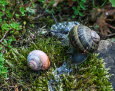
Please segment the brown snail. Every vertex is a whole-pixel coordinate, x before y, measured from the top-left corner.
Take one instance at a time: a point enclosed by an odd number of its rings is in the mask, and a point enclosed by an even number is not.
[[[48,58],[47,54],[40,50],[35,50],[31,52],[30,52],[27,58],[28,65],[31,69],[36,70],[45,70],[49,68],[50,64],[49,57]]]
[[[68,37],[69,37],[69,41],[73,48],[73,53],[72,57],[73,61],[77,61],[75,62],[80,63],[83,61],[87,58],[88,53],[95,51],[98,47],[99,41],[100,41],[100,37],[97,33],[86,26],[82,25],[77,25],[73,27],[70,31]]]

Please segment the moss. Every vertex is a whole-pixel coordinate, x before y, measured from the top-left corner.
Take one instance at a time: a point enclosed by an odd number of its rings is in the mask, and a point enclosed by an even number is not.
[[[56,69],[54,68],[61,66],[64,61],[67,60],[68,60],[69,56],[67,53],[68,48],[61,45],[60,41],[54,38],[47,38],[39,37],[39,39],[34,43],[35,42],[31,42],[31,45],[28,47],[13,48],[5,54],[5,57],[6,61],[9,71],[8,76],[9,78],[10,79],[1,84],[4,86],[0,89],[4,90],[8,90],[10,89],[12,91],[16,89],[16,86],[19,91],[21,90],[26,91],[47,91],[48,89],[48,82],[50,79],[55,80],[54,77],[55,76],[51,73]],[[54,84],[54,88],[58,91],[62,90],[63,91],[77,90],[78,91],[90,90],[107,91],[112,91],[111,82],[110,84],[108,80],[109,76],[108,72],[104,67],[103,61],[102,59],[98,59],[96,55],[91,55],[87,61],[82,64],[81,63],[78,67],[76,64],[72,64],[70,60],[69,59],[70,67],[74,70],[69,74],[64,74],[60,75],[61,79],[60,78],[59,82],[54,81],[53,86]],[[36,72],[31,70],[27,65],[26,57],[30,51],[31,51],[36,49],[38,49],[43,51],[46,52],[50,59],[51,63],[51,65],[49,69],[44,71],[38,71]]]
[[[40,25],[45,26],[50,26],[55,23],[53,19],[49,16],[45,16],[47,17],[41,17],[35,22],[38,22]]]
[[[79,65],[77,69],[76,69],[75,65],[72,64],[71,67],[73,67],[74,70],[77,70],[68,75],[62,75],[63,80],[62,78],[62,80],[63,84],[62,82],[63,87],[61,88],[66,88],[66,90],[64,89],[65,91],[69,90],[68,91],[72,90],[83,91],[87,90],[90,91],[90,90],[93,91],[91,90],[106,91],[112,91],[112,88],[110,82],[108,82],[109,77],[108,79],[109,75],[110,76],[108,73],[107,69],[104,68],[104,64],[102,59],[98,59],[96,54],[93,54],[87,61],[80,65]]]

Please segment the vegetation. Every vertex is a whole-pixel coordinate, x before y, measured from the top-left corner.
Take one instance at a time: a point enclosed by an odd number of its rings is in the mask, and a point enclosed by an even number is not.
[[[115,1],[113,0],[109,0],[111,3],[113,8],[114,6],[115,8]]]
[[[2,54],[0,54],[0,78],[4,78],[4,77],[7,78],[7,69],[8,68],[4,67],[4,60],[5,60]],[[1,79],[1,80],[2,80],[3,79]]]
[[[107,90],[108,91],[112,91],[112,89],[111,85],[108,81],[109,77],[109,74],[107,69],[105,69],[104,64],[102,59],[97,59],[97,55],[91,55],[87,61],[82,64],[78,66],[74,64],[71,63],[71,60],[68,59],[69,55],[67,53],[68,48],[61,45],[60,41],[54,38],[47,38],[39,37],[39,41],[38,39],[35,44],[33,41],[30,46],[31,47],[12,48],[11,50],[7,51],[5,57],[8,69],[9,69],[8,77],[10,78],[6,81],[8,82],[1,85],[1,89],[8,90],[14,90],[18,89],[19,91],[22,90],[26,91],[27,90],[31,91],[40,90],[38,91],[48,90],[48,83],[52,78],[54,81],[53,85],[55,89],[60,91],[60,90],[64,91],[75,90],[81,91],[79,90],[90,90],[90,89],[94,90],[103,91]],[[37,49],[42,50],[47,53],[50,59],[51,63],[51,65],[49,69],[45,71],[41,71],[35,72],[30,69],[27,65],[27,63],[26,58],[29,52]],[[60,77],[60,78],[59,82],[56,82],[55,77],[53,73],[56,67],[60,67],[63,64],[64,60],[70,64],[69,67],[70,69],[71,67],[72,71],[70,74],[62,74]]]
[[[111,2],[113,7],[114,5],[115,7],[114,1],[110,0],[110,2],[107,0],[101,0],[99,3],[94,0],[91,2],[88,0],[70,0],[71,2],[62,1],[58,0],[52,1],[53,0],[47,2],[44,0],[0,0],[0,55],[0,90],[5,91],[14,91],[12,90],[19,91],[26,91],[31,90],[35,91],[40,90],[38,91],[48,90],[48,81],[53,80],[54,80],[54,89],[59,90],[67,91],[74,90],[82,91],[86,90],[112,91],[111,83],[108,81],[110,76],[107,69],[105,69],[104,64],[102,59],[98,59],[96,54],[91,55],[87,61],[80,65],[79,66],[72,64],[70,59],[69,58],[70,54],[67,54],[68,47],[63,47],[60,42],[60,40],[48,35],[42,35],[38,36],[36,31],[40,30],[41,28],[42,27],[47,26],[44,28],[50,28],[50,26],[56,22],[61,21],[70,21],[75,20],[76,22],[76,19],[84,24],[90,25],[90,21],[88,13],[90,13],[89,7],[92,11],[94,7],[95,8],[102,7],[107,4]],[[47,53],[50,58],[51,62],[51,66],[48,70],[44,71],[35,72],[28,68],[26,60],[28,53],[35,49],[39,49]],[[57,68],[55,67],[60,67],[63,63],[64,61],[69,62],[70,62],[70,66],[69,66],[73,71],[69,74],[63,74],[60,76],[61,78],[59,82],[56,82],[55,79],[54,75],[51,73]],[[39,28],[35,30],[34,29],[36,28],[36,24]],[[55,3],[57,3],[54,8],[53,7]],[[89,21],[85,20],[89,18]]]

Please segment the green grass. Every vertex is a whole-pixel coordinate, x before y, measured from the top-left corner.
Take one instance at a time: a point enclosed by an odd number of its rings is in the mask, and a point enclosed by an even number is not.
[[[69,90],[76,91],[93,91],[112,91],[111,83],[108,82],[109,76],[108,71],[105,69],[104,64],[102,59],[98,59],[96,54],[91,55],[88,59],[88,60],[78,66],[74,64],[71,63],[71,60],[67,60],[69,59],[69,55],[67,53],[68,47],[64,47],[62,46],[60,41],[54,38],[49,38],[39,37],[36,42],[29,42],[32,44],[27,47],[13,48],[10,50],[5,54],[6,64],[8,68],[8,77],[9,79],[3,81],[0,85],[0,91],[2,90],[7,91],[13,91],[17,89],[20,91],[47,91],[48,89],[48,82],[50,79],[55,80],[54,77],[55,76],[51,73],[56,69],[54,68],[61,66],[63,63],[65,61],[70,63],[69,67],[73,70],[70,74],[64,74],[60,75],[61,78],[59,82],[54,82],[54,86],[56,90],[57,91],[61,91],[59,90],[66,91],[71,91]],[[44,71],[40,71],[36,72],[31,70],[27,65],[27,56],[29,52],[37,49],[46,52],[50,59],[51,63],[51,65],[49,69]]]

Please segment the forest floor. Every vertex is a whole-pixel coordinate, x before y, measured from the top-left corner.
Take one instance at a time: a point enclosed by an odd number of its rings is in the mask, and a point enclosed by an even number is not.
[[[111,75],[105,65],[105,61],[101,58],[98,58],[98,54],[94,53],[90,55],[86,61],[81,64],[78,65],[71,62],[70,54],[68,54],[69,47],[67,46],[63,46],[60,40],[60,39],[57,38],[46,32],[46,31],[50,29],[52,25],[58,23],[58,22],[71,21],[76,21],[91,28],[92,29],[96,30],[97,33],[100,34],[102,39],[105,39],[109,37],[108,35],[110,30],[113,33],[112,27],[109,31],[107,26],[105,29],[107,31],[103,31],[102,21],[105,21],[106,16],[102,14],[106,12],[106,7],[104,12],[101,8],[97,9],[97,8],[93,10],[93,6],[89,7],[88,6],[86,11],[82,10],[79,11],[78,15],[75,14],[76,9],[71,7],[68,8],[67,4],[63,3],[59,7],[51,8],[50,6],[46,7],[40,2],[36,2],[33,8],[31,6],[25,16],[21,16],[17,21],[20,21],[22,24],[22,30],[13,32],[13,34],[16,38],[16,40],[11,43],[12,47],[10,49],[8,43],[5,43],[8,45],[2,44],[3,46],[1,52],[3,53],[5,62],[5,66],[7,69],[7,77],[3,79],[0,79],[0,90],[3,91],[71,91],[69,90],[76,91],[113,91],[112,84],[109,80],[111,76]],[[29,68],[27,64],[27,55],[33,50],[41,50],[45,52],[49,57],[51,62],[50,68],[47,70],[34,71]],[[55,73],[56,70],[61,68],[62,66],[64,73],[62,74]],[[101,20],[99,26],[98,28],[94,23],[98,24],[99,20]],[[12,36],[12,32],[10,35],[6,34],[5,37],[8,36]],[[88,9],[92,8],[93,12],[88,10]],[[113,24],[113,20],[108,23]],[[69,71],[65,72],[65,70],[66,69]],[[100,18],[103,16],[104,18],[105,19]],[[100,28],[99,32],[97,30]],[[95,17],[92,16],[95,15]],[[4,37],[1,38],[4,39]],[[34,12],[35,14],[32,13]],[[15,19],[14,17],[13,20]],[[91,20],[93,19],[94,21]]]

